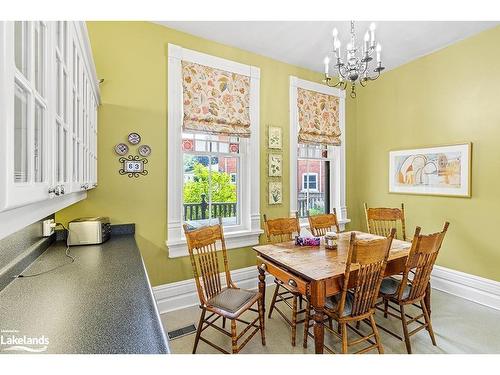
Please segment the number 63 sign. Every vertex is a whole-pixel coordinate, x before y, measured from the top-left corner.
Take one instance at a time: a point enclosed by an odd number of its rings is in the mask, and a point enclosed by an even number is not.
[[[123,175],[127,174],[129,178],[136,177],[136,178],[142,175],[147,175],[148,171],[143,168],[148,161],[148,160],[144,158],[140,158],[138,155],[134,156],[130,155],[127,158],[121,157],[118,162],[122,163],[122,167],[119,171],[120,174]]]

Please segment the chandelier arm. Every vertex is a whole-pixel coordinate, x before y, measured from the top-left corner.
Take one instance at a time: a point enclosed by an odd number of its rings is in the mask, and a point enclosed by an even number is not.
[[[372,77],[368,76],[367,79],[371,81],[373,81],[379,78],[381,74],[381,71],[377,71],[377,75]]]

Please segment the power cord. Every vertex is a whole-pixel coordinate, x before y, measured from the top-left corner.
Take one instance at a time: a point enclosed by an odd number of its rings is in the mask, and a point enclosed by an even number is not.
[[[76,259],[76,257],[70,254],[70,250],[69,241],[70,231],[61,223],[56,223],[54,227],[60,226],[65,230],[67,234],[66,239],[66,245],[65,256],[71,259],[72,260],[68,263],[61,264],[55,267],[48,270],[33,274],[27,274],[29,275],[20,274],[12,277],[15,278],[21,278],[34,277],[42,275],[48,273],[65,266],[73,263]]]

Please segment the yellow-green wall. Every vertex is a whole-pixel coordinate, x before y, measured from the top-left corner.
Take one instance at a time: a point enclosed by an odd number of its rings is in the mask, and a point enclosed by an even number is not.
[[[99,110],[98,149],[98,188],[89,192],[87,199],[58,213],[57,220],[65,222],[79,216],[96,215],[108,215],[114,223],[136,223],[136,238],[145,262],[152,285],[158,285],[193,277],[188,257],[169,259],[165,244],[167,229],[167,45],[171,43],[216,56],[259,67],[261,71],[260,109],[261,179],[261,212],[273,217],[288,215],[289,211],[289,153],[288,149],[289,131],[289,76],[294,75],[300,78],[319,82],[322,78],[320,74],[245,51],[220,44],[147,22],[87,22],[98,77],[105,80],[101,87],[102,104]],[[267,203],[267,125],[277,126],[283,128],[283,162],[285,166],[283,178],[284,204],[270,207]],[[147,167],[150,175],[134,179],[119,175],[120,164],[113,150],[115,144],[126,141],[127,134],[133,131],[139,132],[144,143],[151,145],[152,151]],[[230,268],[235,269],[255,264],[255,254],[250,248],[229,251]],[[354,113],[354,103],[349,103],[347,117]]]
[[[500,243],[495,237],[499,230],[500,192],[500,74],[498,62],[500,58],[500,26],[462,41],[386,73],[378,80],[359,90],[356,111],[356,135],[351,145],[356,149],[354,159],[349,160],[349,168],[356,168],[355,200],[357,207],[351,207],[351,214],[359,224],[363,214],[361,202],[365,201],[372,206],[396,206],[404,201],[407,214],[408,231],[411,235],[417,225],[421,226],[424,232],[438,231],[446,220],[450,221],[450,228],[437,263],[446,267],[500,281]],[[455,198],[388,194],[388,152],[392,149],[459,143],[473,142],[472,183],[472,198]]]
[[[347,206],[352,228],[365,228],[362,202],[366,201],[373,206],[396,206],[404,202],[407,210],[408,232],[413,232],[416,225],[420,225],[424,232],[437,231],[447,219],[452,224],[438,260],[439,265],[500,281],[500,245],[491,237],[500,222],[497,216],[500,211],[500,117],[499,104],[500,72],[496,64],[500,59],[500,26],[385,73],[365,88],[358,88],[357,100],[347,99],[346,139],[347,179]],[[114,223],[136,222],[136,237],[153,286],[193,277],[187,257],[170,259],[166,250],[167,185],[167,44],[171,43],[224,58],[259,67],[261,71],[261,192],[261,212],[273,217],[287,215],[289,211],[289,153],[288,149],[289,131],[288,95],[290,75],[319,82],[322,75],[298,67],[146,22],[89,22],[88,26],[98,77],[106,79],[101,86],[102,104],[99,111],[99,187],[89,193],[87,199],[58,213],[57,219],[64,222],[84,215],[109,215]],[[388,194],[388,150],[473,141],[472,198],[453,198]],[[284,204],[280,206],[267,205],[266,135],[268,125],[282,127],[284,136]],[[136,130],[153,149],[148,165],[149,175],[135,180],[118,175],[119,164],[112,146],[126,140],[126,134]],[[231,268],[236,269],[254,264],[254,254],[250,248],[229,251]]]

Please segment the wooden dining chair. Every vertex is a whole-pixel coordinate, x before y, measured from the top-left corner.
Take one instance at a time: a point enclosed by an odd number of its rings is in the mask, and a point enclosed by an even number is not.
[[[384,317],[392,316],[401,320],[403,328],[404,339],[408,355],[412,352],[410,340],[410,336],[425,328],[429,334],[433,345],[436,346],[436,343],[428,307],[425,298],[426,292],[430,279],[431,273],[449,225],[447,221],[442,231],[437,233],[426,235],[420,235],[421,228],[417,226],[414,236],[411,249],[407,259],[404,271],[400,280],[392,277],[384,279],[381,286],[380,295],[383,300],[376,305],[378,309],[384,311]],[[420,309],[422,313],[415,317],[408,315],[405,309],[408,305],[412,305]],[[402,337],[387,329],[379,325],[382,330],[403,341]],[[408,331],[408,327],[412,322],[420,325],[412,331]],[[396,310],[397,314],[392,313],[389,309]],[[424,321],[418,320],[424,317]],[[383,310],[381,307],[382,303],[384,306]]]
[[[292,287],[275,278],[276,287],[273,296],[269,310],[268,316],[270,319],[275,309],[292,328],[291,339],[292,346],[296,346],[296,337],[297,325],[304,322],[304,319],[299,320],[298,315],[306,312],[302,307],[303,296]],[[295,234],[300,234],[300,227],[298,214],[293,218],[285,218],[269,219],[263,214],[265,232],[268,242],[273,243],[279,243],[293,240]],[[279,308],[278,304],[282,304],[287,306],[291,309],[292,313],[291,319]],[[292,304],[288,301],[292,299]]]
[[[375,306],[384,274],[391,246],[396,231],[394,228],[387,238],[372,240],[356,240],[355,232],[351,233],[341,293],[327,299],[325,309],[326,315],[337,321],[340,333],[325,325],[325,329],[341,339],[341,353],[346,354],[349,346],[357,345],[367,340],[371,345],[359,350],[354,354],[363,353],[376,348],[381,355],[383,352],[383,348],[374,318]],[[350,324],[366,320],[370,323],[371,333],[366,335]],[[310,321],[310,311],[306,309],[306,318],[304,340],[304,347],[307,347],[307,339],[309,335]],[[348,328],[361,337],[349,342],[347,332]],[[334,353],[333,349],[325,345],[324,348],[329,352]]]
[[[202,311],[196,333],[193,350],[194,355],[200,339],[223,353],[229,353],[201,335],[206,328],[211,327],[230,337],[232,342],[232,353],[238,353],[260,329],[262,345],[265,345],[264,316],[262,293],[238,288],[233,282],[230,275],[222,224],[219,217],[219,224],[192,230],[185,224],[183,225],[186,238],[195,281]],[[239,318],[246,311],[251,311],[257,313],[257,317],[251,322]],[[222,255],[226,285],[222,284],[219,257]],[[237,321],[247,326],[238,334],[237,330]],[[231,332],[225,329],[226,318],[231,321]],[[249,332],[242,344],[238,347],[238,341],[248,332]],[[221,327],[214,324],[221,316],[223,318]],[[220,243],[222,252],[217,250],[216,243]],[[257,303],[257,310],[253,307]],[[206,312],[210,314],[207,318]]]
[[[312,216],[308,213],[309,226],[312,234],[315,236],[324,236],[328,232],[334,231],[340,234],[340,229],[336,212],[335,208],[333,208],[333,213],[329,214],[320,214]]]
[[[400,234],[396,233],[396,238],[406,241],[405,220],[404,204],[402,203],[400,208],[368,208],[367,203],[364,203],[365,215],[367,224],[367,228],[369,233],[382,236],[387,237],[393,228],[399,229]]]

